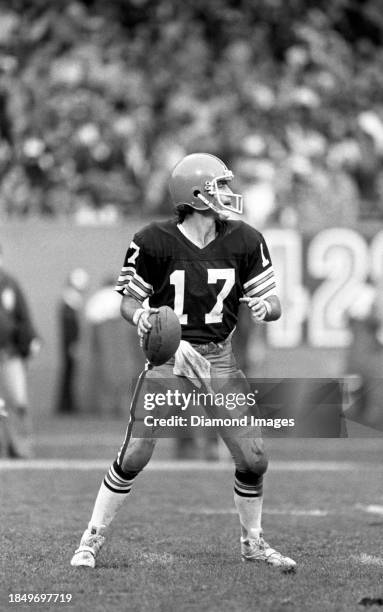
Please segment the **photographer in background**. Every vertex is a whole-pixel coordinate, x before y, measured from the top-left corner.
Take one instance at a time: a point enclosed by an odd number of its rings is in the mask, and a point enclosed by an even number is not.
[[[357,423],[375,428],[381,431],[383,427],[382,410],[382,396],[383,384],[382,380],[383,362],[383,279],[373,280],[369,278],[358,287],[358,296],[348,310],[347,315],[348,326],[352,334],[352,341],[346,353],[345,364],[345,372],[349,379],[349,388],[350,406],[347,412],[346,416]]]

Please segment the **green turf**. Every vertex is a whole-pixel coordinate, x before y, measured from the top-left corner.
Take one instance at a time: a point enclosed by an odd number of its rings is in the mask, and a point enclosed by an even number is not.
[[[47,592],[72,593],[72,604],[33,604],[36,610],[111,611],[163,612],[238,611],[282,612],[299,611],[345,611],[365,609],[357,603],[361,598],[382,596],[382,567],[362,565],[356,558],[361,553],[382,557],[383,516],[366,514],[357,508],[357,504],[383,504],[382,471],[376,462],[371,471],[365,463],[362,468],[346,472],[270,472],[265,485],[264,530],[269,543],[298,560],[297,575],[286,575],[261,564],[242,563],[239,554],[237,517],[233,513],[231,472],[147,472],[142,474],[133,493],[116,520],[100,556],[97,570],[75,569],[70,567],[69,560],[87,520],[103,472],[0,471],[2,530],[0,553],[0,610],[28,609],[28,604],[8,604],[8,592]],[[322,509],[330,514],[319,517],[275,514],[288,509]],[[208,512],[217,509],[217,515]]]

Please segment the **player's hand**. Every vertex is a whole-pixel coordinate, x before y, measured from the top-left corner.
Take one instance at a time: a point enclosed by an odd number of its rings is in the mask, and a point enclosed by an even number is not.
[[[250,308],[253,319],[257,321],[263,321],[267,315],[268,311],[265,301],[261,298],[254,297],[254,298],[247,297],[243,297],[238,301],[247,303],[248,307]]]
[[[149,332],[152,326],[149,320],[149,318],[150,314],[158,312],[158,308],[148,308],[150,309],[145,309],[140,316],[137,325],[137,331],[138,335],[141,339],[143,338],[145,334]]]

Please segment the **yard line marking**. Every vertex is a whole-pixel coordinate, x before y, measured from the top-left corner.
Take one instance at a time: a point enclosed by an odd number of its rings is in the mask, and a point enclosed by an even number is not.
[[[350,471],[362,467],[362,463],[359,464],[355,462],[339,461],[323,461],[319,460],[315,461],[272,461],[271,459],[268,469],[278,471]],[[369,467],[372,464],[366,463]]]
[[[302,516],[323,517],[328,515],[329,511],[326,510],[314,509],[309,510],[292,508],[293,509],[267,509],[263,510],[263,513],[275,515],[281,515]]]
[[[364,511],[365,512],[375,514],[383,515],[383,506],[381,505],[373,505],[373,504],[366,506],[360,505],[362,504],[357,504],[357,508]]]
[[[51,448],[56,448],[61,446],[69,448],[70,447],[94,447],[95,444],[107,446],[108,445],[114,445],[117,447],[122,444],[120,443],[124,433],[114,433],[116,434],[99,432],[95,433],[65,433],[59,434],[55,432],[54,434],[36,434],[35,437],[36,445]]]
[[[169,553],[159,553],[145,552],[141,552],[136,555],[135,562],[141,562],[143,561],[156,566],[161,565],[167,565],[175,563],[175,556]]]
[[[361,553],[360,555],[353,555],[352,558],[358,562],[364,565],[372,565],[380,567],[383,567],[383,557],[380,557],[369,555],[365,553]]]
[[[120,431],[104,431],[102,424],[98,424],[97,428],[93,427],[90,431],[58,431],[59,426],[50,432],[40,431],[37,424],[34,437],[36,444],[48,447],[68,446],[92,446],[96,443],[106,445],[121,445],[121,440],[123,439],[126,425],[122,425]],[[366,442],[366,438],[355,438],[344,439],[332,439],[336,446],[340,444],[341,449],[350,447],[352,445],[355,451],[361,450],[376,451],[381,451],[383,448],[383,438],[369,438]],[[317,438],[313,440],[316,448],[328,450],[329,439],[323,439]],[[293,451],[295,447],[292,443],[292,439],[285,438],[277,441],[287,445]],[[309,448],[306,437],[305,439],[299,439],[306,449]],[[273,439],[267,439],[272,443]]]
[[[289,509],[273,508],[263,509],[263,514],[278,515],[321,517],[326,516],[330,513],[325,510],[315,509],[309,510],[293,508]],[[200,508],[195,509],[181,508],[176,508],[177,511],[184,514],[209,515],[218,515],[239,514],[235,508],[223,509]]]
[[[0,471],[12,470],[107,470],[112,460],[55,459],[40,459],[20,460],[0,459]],[[340,472],[359,471],[365,469],[376,471],[383,471],[383,465],[379,464],[367,463],[324,461],[270,461],[269,471],[282,472],[290,471],[295,472],[309,471]],[[171,471],[175,472],[190,471],[198,471],[218,472],[228,470],[232,471],[233,465],[231,461],[212,462],[204,461],[153,460],[144,471]]]

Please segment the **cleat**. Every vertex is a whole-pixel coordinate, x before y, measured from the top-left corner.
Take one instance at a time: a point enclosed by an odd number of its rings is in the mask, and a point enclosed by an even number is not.
[[[96,562],[96,557],[106,538],[102,534],[104,528],[102,527],[98,529],[96,527],[92,527],[85,530],[80,542],[80,546],[75,552],[70,563],[72,567],[86,567],[95,568]]]
[[[272,548],[270,546],[263,538],[262,534],[257,538],[241,538],[241,553],[243,561],[263,561],[272,566],[278,568],[287,573],[294,573],[296,569],[296,562],[292,559],[283,555]]]

